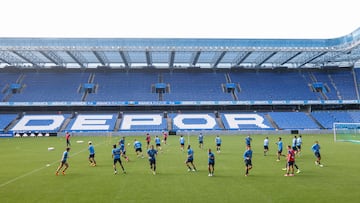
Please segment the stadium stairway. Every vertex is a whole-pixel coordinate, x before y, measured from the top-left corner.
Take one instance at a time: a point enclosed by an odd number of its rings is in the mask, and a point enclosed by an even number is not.
[[[167,117],[166,121],[167,119],[167,127],[168,131],[172,130],[173,122],[172,124],[172,119],[168,117]]]
[[[225,126],[221,118],[218,113],[219,112],[215,112],[215,119],[220,129],[224,130],[225,128]]]
[[[70,123],[71,119],[75,117],[75,113],[73,113],[72,116],[69,117],[65,119],[65,120],[59,129],[59,133],[60,132],[64,131],[69,123]]]
[[[336,92],[336,96],[337,94],[338,99],[342,100],[343,99],[338,89],[334,80],[330,74],[328,74],[328,77],[331,83],[331,84]]]
[[[4,128],[4,132],[8,132],[22,117],[23,115],[23,113],[18,113],[17,117],[12,121]]]
[[[277,130],[279,130],[279,127],[271,117],[269,114],[265,114],[265,117],[268,119],[274,129],[275,128]]]
[[[118,131],[120,129],[120,125],[122,120],[122,112],[118,112],[118,114],[116,122],[114,127],[114,131]]]
[[[311,113],[306,113],[319,127],[321,129],[325,129],[325,127],[317,120],[316,119]]]

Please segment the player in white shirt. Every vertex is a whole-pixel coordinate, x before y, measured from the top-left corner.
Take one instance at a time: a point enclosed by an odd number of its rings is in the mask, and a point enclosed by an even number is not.
[[[266,156],[266,155],[269,150],[269,140],[267,136],[264,140],[264,156]]]
[[[301,148],[302,144],[302,135],[299,135],[299,138],[298,136],[296,144],[297,149],[297,153],[300,157]]]

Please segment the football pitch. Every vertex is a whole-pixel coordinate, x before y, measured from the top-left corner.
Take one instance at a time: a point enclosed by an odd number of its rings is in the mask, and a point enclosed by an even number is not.
[[[189,173],[184,163],[186,156],[186,152],[180,150],[179,135],[169,136],[167,144],[162,143],[162,150],[157,157],[157,175],[152,175],[146,155],[145,135],[138,133],[142,136],[126,136],[127,155],[131,158],[129,162],[122,161],[127,173],[123,175],[118,164],[117,168],[120,173],[115,175],[112,166],[113,160],[111,156],[112,145],[120,140],[121,136],[100,136],[96,137],[80,136],[71,137],[71,150],[68,162],[70,166],[65,175],[56,176],[55,172],[66,146],[64,137],[46,137],[4,138],[0,139],[0,202],[130,202],[214,202],[218,203],[227,202],[272,202],[276,203],[283,202],[358,202],[360,197],[360,177],[359,173],[360,165],[359,159],[360,151],[360,145],[347,142],[334,142],[332,135],[303,135],[303,145],[301,155],[296,157],[296,162],[302,172],[292,177],[284,177],[285,157],[279,162],[276,161],[276,142],[279,135],[268,135],[270,142],[270,150],[265,157],[263,153],[263,141],[266,135],[252,135],[253,167],[249,176],[245,177],[244,161],[242,157],[245,150],[245,135],[220,135],[222,139],[221,153],[216,153],[215,142],[215,136],[204,136],[204,149],[198,147],[197,135],[186,136],[186,145],[190,143],[195,152],[194,161],[198,171]],[[207,148],[212,149],[215,154],[216,163],[214,176],[209,178],[207,167]],[[321,146],[322,163],[324,167],[314,165],[315,158],[310,148],[316,139]],[[97,166],[93,167],[89,165],[87,143],[90,139],[95,147]],[[135,138],[141,141],[145,158],[137,157],[132,145]],[[293,135],[280,135],[283,139],[285,149],[291,142]],[[53,151],[48,151],[48,147],[55,147]],[[154,134],[152,134],[152,144],[154,144]],[[284,150],[283,155],[288,151]]]

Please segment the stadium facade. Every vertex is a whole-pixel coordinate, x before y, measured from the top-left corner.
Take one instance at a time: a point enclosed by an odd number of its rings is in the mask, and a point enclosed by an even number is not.
[[[2,92],[0,106],[1,117],[0,130],[6,135],[28,132],[44,132],[61,133],[65,131],[84,132],[173,131],[196,130],[248,131],[317,130],[330,130],[333,122],[360,122],[359,103],[359,90],[360,28],[347,35],[332,39],[162,39],[62,38],[0,38],[0,83]]]

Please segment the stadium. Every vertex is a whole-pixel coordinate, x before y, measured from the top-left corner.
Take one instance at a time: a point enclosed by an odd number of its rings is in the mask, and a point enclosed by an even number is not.
[[[347,165],[351,175],[345,178],[336,173],[347,173],[338,167],[345,167],[346,152],[357,156],[358,130],[360,126],[359,96],[360,74],[360,28],[347,35],[330,39],[225,39],[139,38],[0,38],[0,77],[1,93],[0,112],[1,148],[14,154],[1,157],[5,166],[0,179],[1,196],[2,202],[18,202],[22,199],[15,196],[14,191],[21,191],[29,202],[83,202],[87,201],[106,202],[124,199],[128,202],[144,202],[155,190],[151,190],[153,184],[161,183],[161,191],[171,187],[192,197],[191,202],[202,202],[204,197],[200,188],[205,188],[209,185],[217,187],[223,195],[215,196],[206,202],[238,202],[237,190],[246,190],[246,184],[251,184],[250,191],[257,193],[257,188],[267,195],[254,198],[244,197],[250,202],[284,202],[289,195],[267,197],[277,191],[266,191],[274,184],[283,189],[296,184],[309,199],[321,196],[320,202],[332,202],[340,196],[348,202],[356,202],[357,192],[353,189],[359,189],[355,168]],[[95,143],[105,143],[99,147],[99,159],[109,160],[107,152],[120,137],[125,136],[131,141],[133,136],[143,140],[145,133],[153,135],[168,132],[172,141],[167,153],[172,154],[174,161],[182,165],[183,157],[179,162],[176,157],[183,156],[177,149],[178,135],[186,135],[188,142],[196,145],[196,135],[202,132],[212,140],[212,136],[220,134],[226,143],[237,142],[239,146],[229,146],[230,151],[217,155],[219,162],[228,163],[243,152],[242,140],[245,135],[252,135],[258,148],[257,153],[262,154],[262,140],[266,134],[273,140],[282,135],[288,144],[294,135],[303,134],[308,150],[315,138],[328,145],[327,158],[330,166],[319,173],[317,169],[308,169],[309,173],[300,174],[297,179],[276,181],[274,175],[262,169],[255,170],[252,182],[239,186],[236,182],[245,182],[244,177],[231,179],[235,173],[242,176],[242,163],[236,165],[236,169],[219,166],[219,175],[215,181],[187,174],[179,179],[169,181],[179,166],[169,166],[170,174],[160,170],[157,180],[142,170],[144,164],[139,160],[127,163],[130,172],[116,181],[124,181],[131,190],[121,198],[116,195],[116,184],[112,183],[111,162],[92,168],[87,167],[86,159],[75,157],[65,184],[60,177],[53,177],[54,167],[36,169],[38,165],[53,165],[64,148],[64,136],[66,131],[72,134],[74,154],[86,153],[86,146],[76,145],[76,141],[91,139]],[[66,195],[67,184],[79,191],[89,180],[93,186],[100,184],[100,180],[90,180],[86,174],[96,175],[110,170],[109,176],[99,175],[110,184],[107,192],[100,192],[101,188],[85,186],[81,192],[72,191]],[[19,162],[12,149],[20,151],[29,161],[22,161],[33,168],[22,177],[22,167],[11,161]],[[304,167],[313,168],[313,155],[308,151],[298,161]],[[55,150],[49,155],[34,147],[27,149],[22,147],[32,143],[45,147],[55,146]],[[174,192],[161,198],[161,202],[187,202]],[[188,190],[177,186],[186,187],[185,182],[197,179],[191,191],[199,191],[194,194]],[[131,173],[144,179],[143,186],[138,181],[131,185]],[[218,188],[222,178],[227,180],[226,184],[237,185],[233,190],[228,187]],[[97,193],[95,200],[82,194],[86,192]],[[34,191],[29,182],[39,181]],[[270,165],[275,159],[262,161]],[[346,188],[338,192],[335,185]],[[297,196],[295,202],[307,200]],[[303,185],[319,182],[307,188]],[[229,173],[221,176],[221,169]],[[47,173],[47,180],[39,180]],[[352,142],[333,143],[339,140]],[[49,186],[52,182],[61,187]],[[206,155],[198,154],[206,161]],[[337,151],[346,151],[340,156]],[[325,187],[325,182],[334,188]],[[319,189],[317,194],[312,193],[315,189]],[[218,192],[209,189],[210,194]],[[207,176],[206,168],[202,171]],[[335,180],[328,180],[331,175]]]
[[[62,133],[66,131],[99,132],[148,131],[160,131],[213,130],[229,131],[233,130],[262,131],[311,131],[331,130],[335,122],[350,123],[360,123],[359,104],[359,71],[356,63],[360,57],[360,29],[345,36],[333,39],[310,40],[230,39],[65,39],[4,38],[0,39],[0,48],[2,101],[1,102],[2,119],[1,129],[3,134],[30,133]],[[84,122],[88,119],[98,121],[92,126]]]

